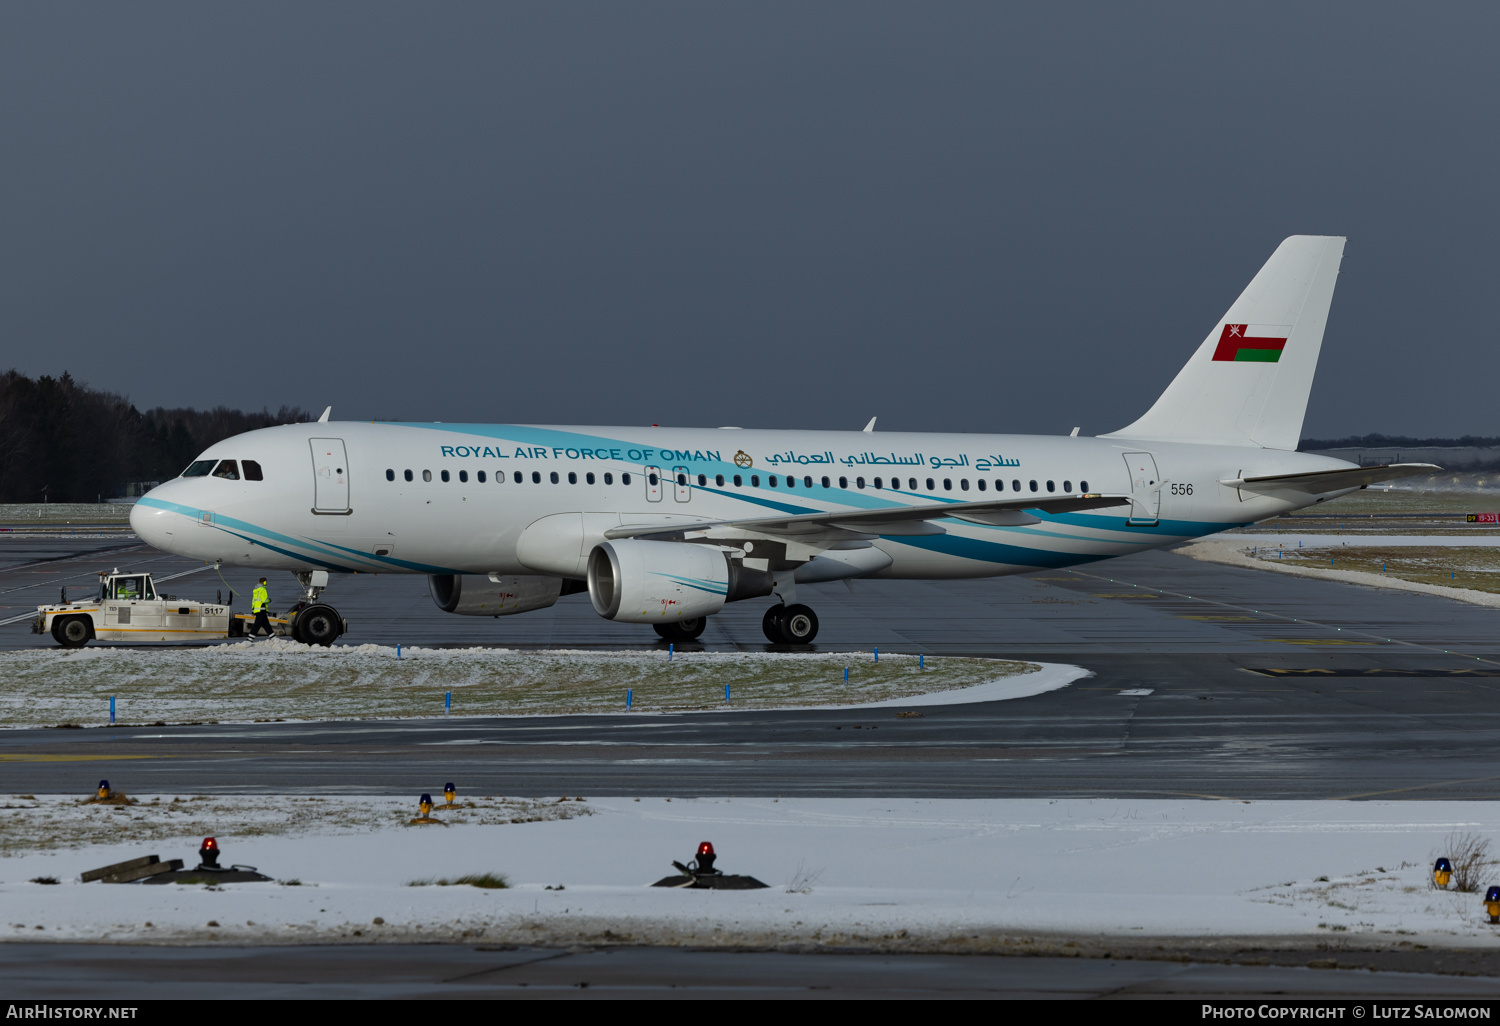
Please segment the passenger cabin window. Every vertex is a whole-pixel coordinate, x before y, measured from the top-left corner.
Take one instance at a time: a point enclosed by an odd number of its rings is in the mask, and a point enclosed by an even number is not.
[[[752,475],[750,479],[752,487],[760,487],[760,480],[759,475]]]
[[[706,486],[707,482],[706,475],[702,474],[698,474],[698,485],[702,487]],[[722,483],[722,478],[719,482]]]
[[[1050,493],[1055,491],[1055,482],[1049,479],[1046,483],[1046,490]]]
[[[537,471],[532,471],[532,480],[534,484],[541,484],[541,474]]]
[[[387,481],[395,481],[395,473],[393,469],[387,469],[386,473],[386,477]]]
[[[876,477],[873,482],[874,488],[878,490],[883,488],[882,478]]]
[[[250,460],[242,460],[242,467],[244,479],[250,481],[263,481],[263,476],[261,465],[256,461]]]
[[[182,473],[181,477],[196,477],[207,476],[213,469],[217,461],[215,460],[200,460],[192,463]]]
[[[606,485],[613,485],[613,476],[611,472],[606,472],[603,476],[603,483]]]
[[[648,476],[648,485],[655,486],[659,484],[659,480],[657,474],[653,473]]]
[[[590,485],[594,485],[596,481],[595,476],[593,472],[588,472],[585,476],[586,483]]]
[[[1022,490],[1022,486],[1020,480],[1016,479],[1012,481],[1013,490],[1018,492]]]
[[[445,469],[440,472],[442,482],[446,483],[450,481],[450,472]]]
[[[1038,482],[1035,480],[1031,480],[1029,483],[1029,487],[1031,492],[1038,492]]]
[[[523,483],[523,473],[519,471],[515,471],[513,475],[513,479],[514,483],[518,484]]]
[[[977,483],[977,489],[980,491],[985,491],[987,486],[985,479],[978,479],[976,483]]]
[[[1080,483],[1080,491],[1087,493],[1089,490],[1089,486],[1087,481],[1082,481],[1081,479]]]
[[[1072,486],[1071,481],[1065,480],[1063,483],[1063,491],[1066,493],[1072,493]]]
[[[821,486],[826,489],[831,488],[831,479],[827,476],[823,476],[821,479]]]
[[[239,480],[240,478],[237,462],[234,460],[222,460],[213,472],[213,476],[228,480]]]
[[[768,477],[768,486],[772,488],[776,488],[778,480],[777,476],[773,475]]]
[[[909,479],[909,491],[917,491],[917,479]]]
[[[576,472],[568,472],[568,483],[573,485],[577,485],[577,476]]]
[[[468,472],[465,470],[459,470],[459,481],[462,483],[467,483],[468,479]]]
[[[554,471],[550,473],[550,482],[553,484],[559,484],[559,473]]]
[[[742,475],[734,475],[732,480],[735,487],[742,487]]]
[[[946,491],[952,491],[952,479],[943,479],[943,489]]]
[[[856,478],[856,489],[863,489],[867,486],[864,478],[861,476]]]
[[[814,486],[813,478],[809,475],[805,475],[803,481],[805,487],[810,488]]]
[[[408,482],[413,481],[413,471],[409,469],[404,471],[404,480]]]
[[[930,492],[935,490],[935,483],[934,479],[926,479],[926,490]]]
[[[965,491],[969,490],[969,481],[966,479],[960,479],[960,486],[961,490]]]
[[[725,484],[725,477],[721,474],[715,475],[715,482],[717,487],[723,487]]]
[[[786,479],[786,486],[790,489],[795,488],[796,484],[796,479],[794,476],[788,475]]]
[[[432,482],[432,475],[430,470],[424,470],[422,473],[422,478],[424,482]]]
[[[848,489],[848,481],[847,477],[842,477],[842,475],[839,479],[839,487],[842,489]]]
[[[629,486],[631,483],[631,474],[627,473],[622,473],[621,478],[621,482],[623,486]]]
[[[485,483],[487,479],[486,476],[486,472],[482,471],[476,472],[476,477],[477,483]]]

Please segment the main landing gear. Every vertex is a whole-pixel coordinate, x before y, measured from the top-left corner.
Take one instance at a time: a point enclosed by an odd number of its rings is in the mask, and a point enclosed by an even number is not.
[[[819,627],[817,615],[810,607],[800,604],[772,606],[763,617],[763,631],[768,640],[775,644],[792,644],[797,645],[810,644],[816,637]]]
[[[701,636],[706,628],[707,618],[703,617],[681,619],[675,622],[654,624],[653,628],[661,639],[671,642],[684,642],[694,640]]]

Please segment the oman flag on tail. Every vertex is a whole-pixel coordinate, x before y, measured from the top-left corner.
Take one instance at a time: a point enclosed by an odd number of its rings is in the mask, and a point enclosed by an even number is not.
[[[1274,325],[1234,324],[1226,323],[1223,328],[1212,361],[1255,362],[1277,363],[1291,331],[1290,325]]]

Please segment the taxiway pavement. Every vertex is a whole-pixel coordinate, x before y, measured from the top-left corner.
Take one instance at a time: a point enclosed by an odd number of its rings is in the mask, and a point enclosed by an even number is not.
[[[0,732],[8,790],[82,791],[104,776],[134,791],[416,793],[452,779],[471,791],[507,794],[1038,796],[1192,796],[1240,798],[1494,798],[1500,795],[1500,657],[1495,611],[1442,598],[1241,569],[1155,552],[1078,568],[981,582],[860,582],[801,589],[823,621],[817,648],[1021,658],[1076,663],[1094,675],[1057,692],[1006,702],[922,709],[922,718],[897,718],[894,710],[716,711],[693,714],[248,724]],[[594,648],[655,647],[646,628],[604,622],[576,595],[545,611],[498,619],[444,615],[427,596],[425,579],[382,576],[337,580],[325,597],[352,621],[348,643]],[[194,564],[119,540],[14,539],[0,543],[0,619],[55,596],[62,584],[86,587],[105,564],[171,573]],[[713,617],[703,648],[762,650],[761,602],[745,602]],[[178,593],[204,599],[231,587],[248,594],[252,574],[208,572],[173,583]],[[0,628],[0,648],[52,645],[22,625]],[[291,577],[280,574],[272,600],[291,597]],[[233,720],[234,694],[228,693],[223,719]]]

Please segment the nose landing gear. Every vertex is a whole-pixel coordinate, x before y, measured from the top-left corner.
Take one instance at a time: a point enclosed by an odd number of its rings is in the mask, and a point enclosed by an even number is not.
[[[790,644],[799,645],[810,644],[818,634],[819,623],[816,613],[808,606],[800,604],[772,606],[763,617],[763,631],[768,640],[775,644]]]
[[[348,629],[348,624],[332,606],[318,601],[321,592],[326,588],[328,580],[327,571],[302,571],[295,574],[302,587],[304,598],[289,614],[292,618],[291,631],[293,637],[302,644],[329,646]]]

